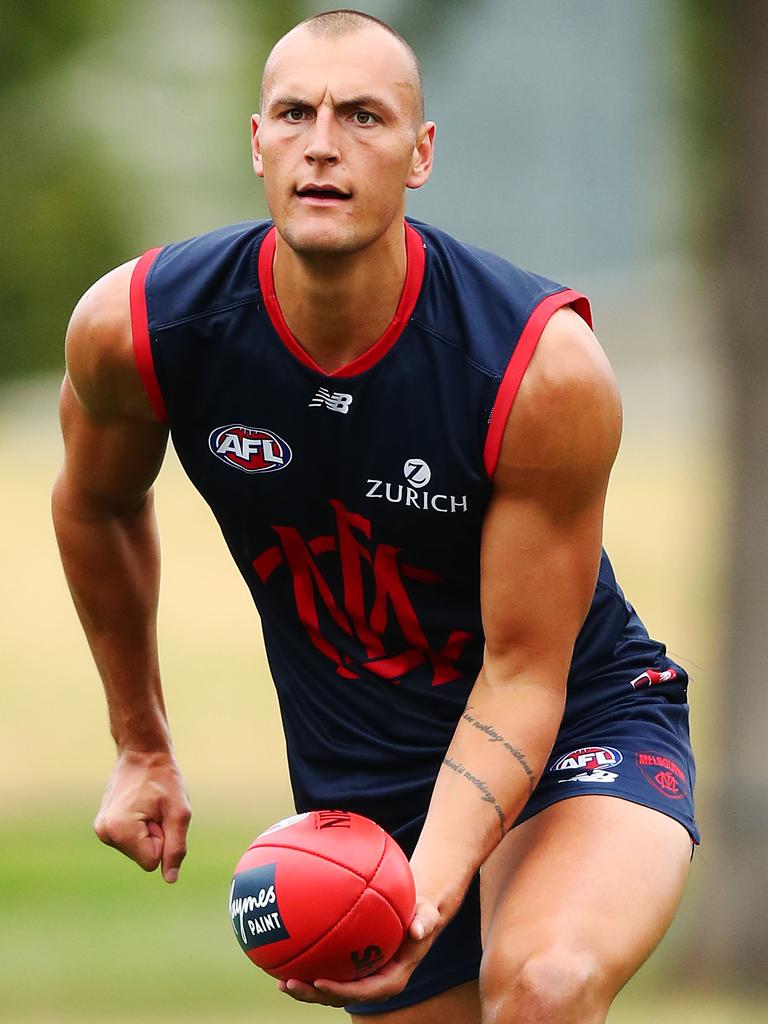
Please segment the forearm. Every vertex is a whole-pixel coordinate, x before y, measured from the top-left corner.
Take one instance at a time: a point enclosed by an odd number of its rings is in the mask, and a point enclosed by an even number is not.
[[[562,717],[565,687],[552,673],[547,681],[533,670],[502,684],[490,684],[486,671],[480,672],[436,780],[427,818],[411,862],[420,892],[435,902],[446,919],[457,909],[473,875],[513,825],[543,771]]]
[[[112,733],[118,748],[145,751],[170,749],[170,741],[161,688],[157,650],[156,626],[160,565],[159,549],[151,492],[129,508],[118,508],[88,497],[62,473],[53,490],[53,517],[65,574],[82,624],[105,689]]]

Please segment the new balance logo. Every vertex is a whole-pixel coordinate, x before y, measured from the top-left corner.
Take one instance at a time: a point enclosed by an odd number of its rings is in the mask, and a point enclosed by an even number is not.
[[[351,394],[332,392],[320,387],[309,404],[309,408],[313,408],[324,406],[332,411],[338,412],[346,414],[353,400],[353,396]]]

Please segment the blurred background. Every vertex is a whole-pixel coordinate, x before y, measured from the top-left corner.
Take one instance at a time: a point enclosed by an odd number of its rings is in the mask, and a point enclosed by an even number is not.
[[[48,511],[50,485],[62,456],[55,407],[67,318],[78,297],[99,275],[150,247],[267,213],[249,165],[249,115],[257,108],[261,67],[271,44],[295,22],[327,6],[264,0],[140,0],[124,3],[0,0],[0,210],[5,238],[0,253],[0,485],[2,496],[0,599],[0,1017],[10,1023],[312,1022],[329,1013],[290,1002],[242,956],[231,936],[226,906],[230,871],[252,836],[291,808],[277,708],[262,652],[259,622],[207,510],[170,455],[157,487],[164,556],[161,649],[172,728],[195,808],[188,859],[177,887],[167,887],[96,842],[90,826],[114,758],[100,688],[59,567]],[[438,122],[436,172],[426,188],[410,197],[410,213],[591,295],[599,335],[615,367],[625,399],[626,432],[609,499],[606,541],[622,584],[650,627],[690,671],[702,847],[696,854],[687,898],[669,936],[611,1011],[614,1024],[696,1020],[701,1024],[768,1021],[768,797],[763,736],[768,720],[764,611],[768,573],[768,359],[762,301],[768,267],[768,10],[746,0],[381,0],[358,8],[388,20],[423,58],[428,117]]]

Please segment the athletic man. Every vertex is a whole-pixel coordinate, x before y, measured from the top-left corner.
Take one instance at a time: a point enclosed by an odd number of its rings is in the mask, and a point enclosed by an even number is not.
[[[264,184],[273,223],[247,222],[150,252],[106,275],[81,300],[70,323],[61,410],[67,457],[54,492],[55,517],[66,573],[105,686],[119,759],[94,826],[100,838],[173,883],[184,855],[189,806],[171,745],[159,680],[155,632],[159,563],[151,490],[171,427],[182,464],[210,505],[258,605],[281,706],[297,809],[338,806],[370,815],[393,833],[411,856],[420,899],[409,937],[395,961],[359,982],[279,983],[294,999],[350,1007],[355,1020],[378,1012],[391,1024],[603,1021],[613,997],[664,935],[681,897],[696,831],[692,807],[693,766],[687,738],[686,675],[648,635],[618,587],[600,544],[604,495],[619,440],[620,410],[613,374],[589,326],[589,305],[582,296],[418,223],[404,222],[404,189],[421,187],[432,170],[434,124],[424,121],[418,64],[406,42],[364,14],[332,12],[304,22],[277,43],[265,68],[261,113],[253,117],[253,163]]]

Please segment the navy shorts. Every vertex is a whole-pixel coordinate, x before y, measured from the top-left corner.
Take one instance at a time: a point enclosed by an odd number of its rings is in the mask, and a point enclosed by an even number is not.
[[[591,793],[613,796],[656,809],[682,823],[696,845],[700,838],[694,816],[693,797],[695,766],[690,744],[687,703],[672,703],[662,695],[650,694],[622,700],[561,728],[543,776],[515,824],[519,824],[560,800]],[[417,968],[404,991],[383,1003],[360,1003],[348,1009],[357,1015],[381,1013],[413,1005],[452,987],[477,978],[481,961],[479,879],[476,875],[456,916],[451,920]],[[423,825],[423,816],[393,831],[394,836],[410,857]]]

